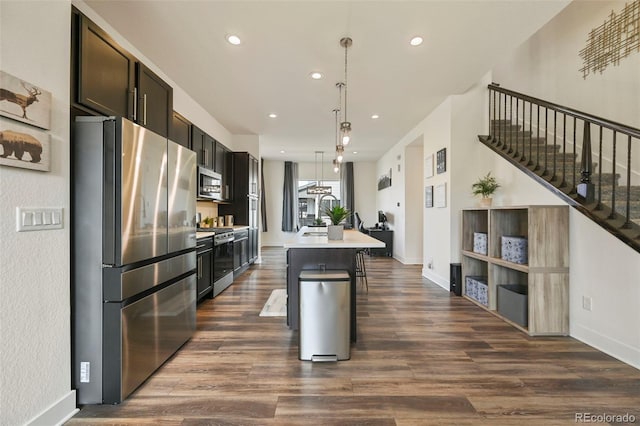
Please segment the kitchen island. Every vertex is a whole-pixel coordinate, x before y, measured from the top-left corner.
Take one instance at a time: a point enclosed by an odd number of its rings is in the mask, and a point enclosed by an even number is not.
[[[356,230],[345,230],[343,240],[328,240],[326,233],[327,227],[304,227],[283,245],[287,250],[287,323],[290,329],[299,330],[299,287],[298,280],[301,270],[343,270],[349,273],[351,280],[351,341],[356,341],[356,253],[358,249],[371,248],[385,248],[385,243],[371,237]]]

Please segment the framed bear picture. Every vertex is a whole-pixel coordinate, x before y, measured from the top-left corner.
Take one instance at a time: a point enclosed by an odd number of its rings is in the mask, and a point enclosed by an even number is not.
[[[14,121],[0,118],[0,165],[5,166],[16,167],[40,171],[50,171],[50,134],[33,127],[24,125]]]

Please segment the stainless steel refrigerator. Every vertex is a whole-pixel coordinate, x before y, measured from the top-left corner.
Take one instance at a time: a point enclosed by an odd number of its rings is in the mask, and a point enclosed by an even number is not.
[[[120,403],[192,336],[196,326],[196,153],[123,118],[105,117],[78,117],[74,126],[73,156],[73,213],[72,263],[73,277],[73,378],[79,404]]]

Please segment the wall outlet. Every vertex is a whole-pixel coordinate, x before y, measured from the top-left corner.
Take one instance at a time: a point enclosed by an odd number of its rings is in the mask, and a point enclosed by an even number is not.
[[[429,259],[428,263],[427,264],[427,268],[429,269],[433,269],[433,259]]]
[[[80,382],[83,383],[90,383],[90,362],[80,362]]]
[[[582,305],[584,310],[591,311],[592,309],[592,298],[587,296],[583,296],[582,301]]]

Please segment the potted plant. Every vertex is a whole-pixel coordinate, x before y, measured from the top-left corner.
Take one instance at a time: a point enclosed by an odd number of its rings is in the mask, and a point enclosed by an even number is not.
[[[341,206],[338,205],[331,208],[327,208],[324,212],[330,219],[331,223],[328,227],[328,240],[342,240],[343,238],[344,225],[341,224],[348,216],[350,214],[349,210]]]
[[[489,173],[481,178],[476,182],[472,184],[472,191],[474,195],[481,195],[480,207],[487,208],[491,206],[492,200],[491,196],[500,185],[497,182],[496,178]]]
[[[321,218],[315,218],[313,221],[313,225],[310,226],[314,227],[325,227],[326,225]]]

